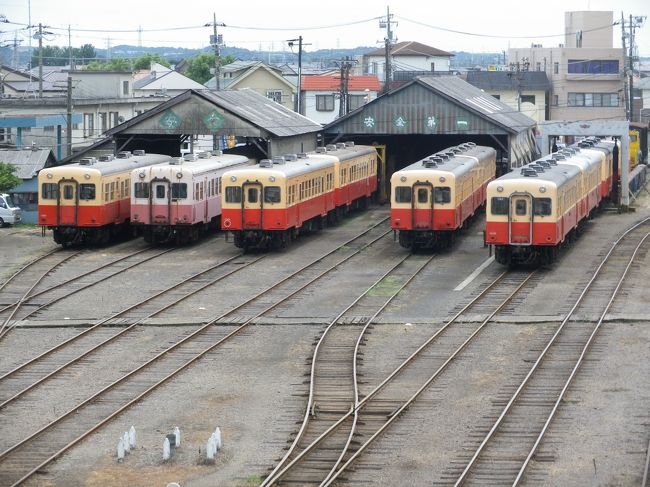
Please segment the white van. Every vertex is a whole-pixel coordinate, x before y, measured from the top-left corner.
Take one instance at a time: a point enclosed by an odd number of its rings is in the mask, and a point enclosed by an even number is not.
[[[0,193],[0,227],[2,227],[6,224],[13,224],[17,223],[21,221],[22,213],[20,208],[14,205],[10,195],[4,193]]]

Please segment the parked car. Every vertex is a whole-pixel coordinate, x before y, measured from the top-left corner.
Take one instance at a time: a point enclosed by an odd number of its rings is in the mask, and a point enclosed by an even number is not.
[[[20,222],[22,217],[22,213],[20,208],[14,205],[10,195],[3,193],[0,196],[0,227],[2,227],[6,224],[14,224]]]

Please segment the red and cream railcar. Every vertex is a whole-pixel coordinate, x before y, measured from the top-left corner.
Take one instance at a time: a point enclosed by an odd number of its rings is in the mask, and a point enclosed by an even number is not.
[[[195,154],[187,154],[183,158],[175,159],[166,164],[150,166],[133,170],[131,174],[132,187],[131,198],[131,224],[139,229],[147,242],[154,243],[174,242],[179,245],[197,240],[201,234],[211,229],[218,230],[221,213],[221,190],[223,173],[236,167],[242,167],[250,163],[246,156],[207,152]]]
[[[557,257],[560,246],[575,233],[581,221],[579,217],[579,202],[585,195],[580,193],[581,170],[579,166],[566,164],[552,160],[536,162],[523,167],[519,170],[504,175],[488,184],[487,191],[486,226],[485,234],[486,244],[495,246],[495,260],[503,265],[526,264],[548,264],[554,261]]]
[[[592,155],[600,160],[600,203],[611,197],[613,186],[613,157],[614,141],[602,141],[590,138],[577,143],[575,147],[579,147],[582,153]]]
[[[487,184],[495,178],[496,164],[496,152],[492,147],[477,146],[471,142],[435,154],[394,173],[391,179],[391,227],[399,233],[399,242],[403,247],[413,249],[449,245],[454,235],[476,212],[485,203]]]
[[[325,220],[334,221],[349,208],[356,205],[363,206],[377,187],[377,153],[373,147],[344,144],[305,154],[301,154],[262,160],[257,167],[229,171],[223,175],[224,192],[222,199],[222,228],[233,233],[235,245],[241,248],[256,247],[282,248],[301,232],[322,227]]]
[[[579,179],[579,187],[578,192],[582,196],[578,203],[578,217],[580,221],[593,215],[600,203],[601,199],[600,187],[601,183],[601,154],[584,152],[576,148],[566,148],[550,156],[557,162],[570,165],[574,165],[580,168],[581,172]]]
[[[130,177],[133,169],[168,162],[171,156],[147,153],[137,150],[132,153],[127,151],[119,152],[115,158],[109,155],[98,158],[82,158],[79,163],[43,169],[38,174],[39,190],[38,223],[42,226],[52,229],[55,242],[64,246],[83,243],[94,244],[106,244],[118,233],[124,233],[129,230],[130,208]]]

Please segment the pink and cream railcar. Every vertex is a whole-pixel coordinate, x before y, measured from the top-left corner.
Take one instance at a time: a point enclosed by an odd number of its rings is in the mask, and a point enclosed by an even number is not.
[[[84,158],[78,163],[40,170],[38,177],[39,187],[38,224],[52,229],[55,242],[64,246],[75,244],[106,244],[117,234],[129,232],[130,204],[130,177],[133,169],[171,161],[170,155],[148,154],[141,150],[136,150],[132,153],[127,151],[119,152],[116,157],[106,155],[99,158]]]
[[[487,192],[486,225],[485,234],[486,244],[495,246],[495,260],[503,265],[526,264],[549,264],[556,260],[560,246],[576,233],[581,222],[579,204],[587,195],[588,188],[581,189],[582,170],[579,165],[572,165],[550,159],[534,162],[493,181],[488,185]]]
[[[394,173],[391,179],[391,211],[390,215],[391,227],[399,233],[399,242],[402,247],[413,249],[446,246],[450,245],[457,230],[463,227],[479,208],[485,204],[487,184],[495,178],[496,164],[496,152],[493,148],[466,143],[435,154]]]
[[[174,242],[179,245],[198,239],[201,234],[211,229],[217,230],[220,224],[222,175],[228,170],[249,164],[249,160],[246,156],[207,152],[188,154],[182,158],[175,159],[169,163],[136,169],[131,172],[132,187],[131,200],[131,224],[139,229],[147,242],[154,243]]]
[[[339,143],[313,152],[262,160],[258,166],[230,171],[223,175],[224,190],[222,202],[222,228],[233,233],[235,246],[242,248],[255,247],[283,248],[301,232],[322,227],[325,221],[334,222],[351,207],[364,207],[377,187],[377,153],[375,147]]]

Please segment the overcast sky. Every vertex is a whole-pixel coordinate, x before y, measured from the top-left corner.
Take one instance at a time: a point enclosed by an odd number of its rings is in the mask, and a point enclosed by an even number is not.
[[[172,3],[141,0],[114,0],[98,2],[83,0],[0,0],[0,12],[9,22],[26,25],[30,23],[47,25],[44,45],[66,46],[68,42],[67,27],[71,27],[71,44],[76,47],[89,42],[98,48],[127,44],[149,46],[166,46],[196,48],[208,46],[212,27],[201,27],[207,23],[211,23],[215,12],[217,21],[227,25],[218,29],[226,45],[251,49],[276,50],[288,49],[286,40],[302,36],[306,52],[320,49],[382,46],[387,29],[379,27],[379,18],[386,16],[388,6],[393,17],[393,32],[398,41],[417,41],[446,51],[497,52],[513,47],[526,47],[533,43],[554,47],[563,41],[565,11],[596,10],[614,11],[614,21],[620,21],[621,15],[650,15],[650,0],[570,0],[537,2],[521,0],[489,1],[484,0],[444,1],[401,0],[392,4],[368,0],[291,1],[287,0],[245,0],[226,2],[199,0]],[[29,35],[20,25],[0,23],[0,44],[5,45],[16,36],[23,41],[21,45],[29,46]],[[636,30],[640,56],[650,56],[650,22],[646,21],[645,27]],[[618,25],[614,27],[614,47],[621,46],[621,29]]]

